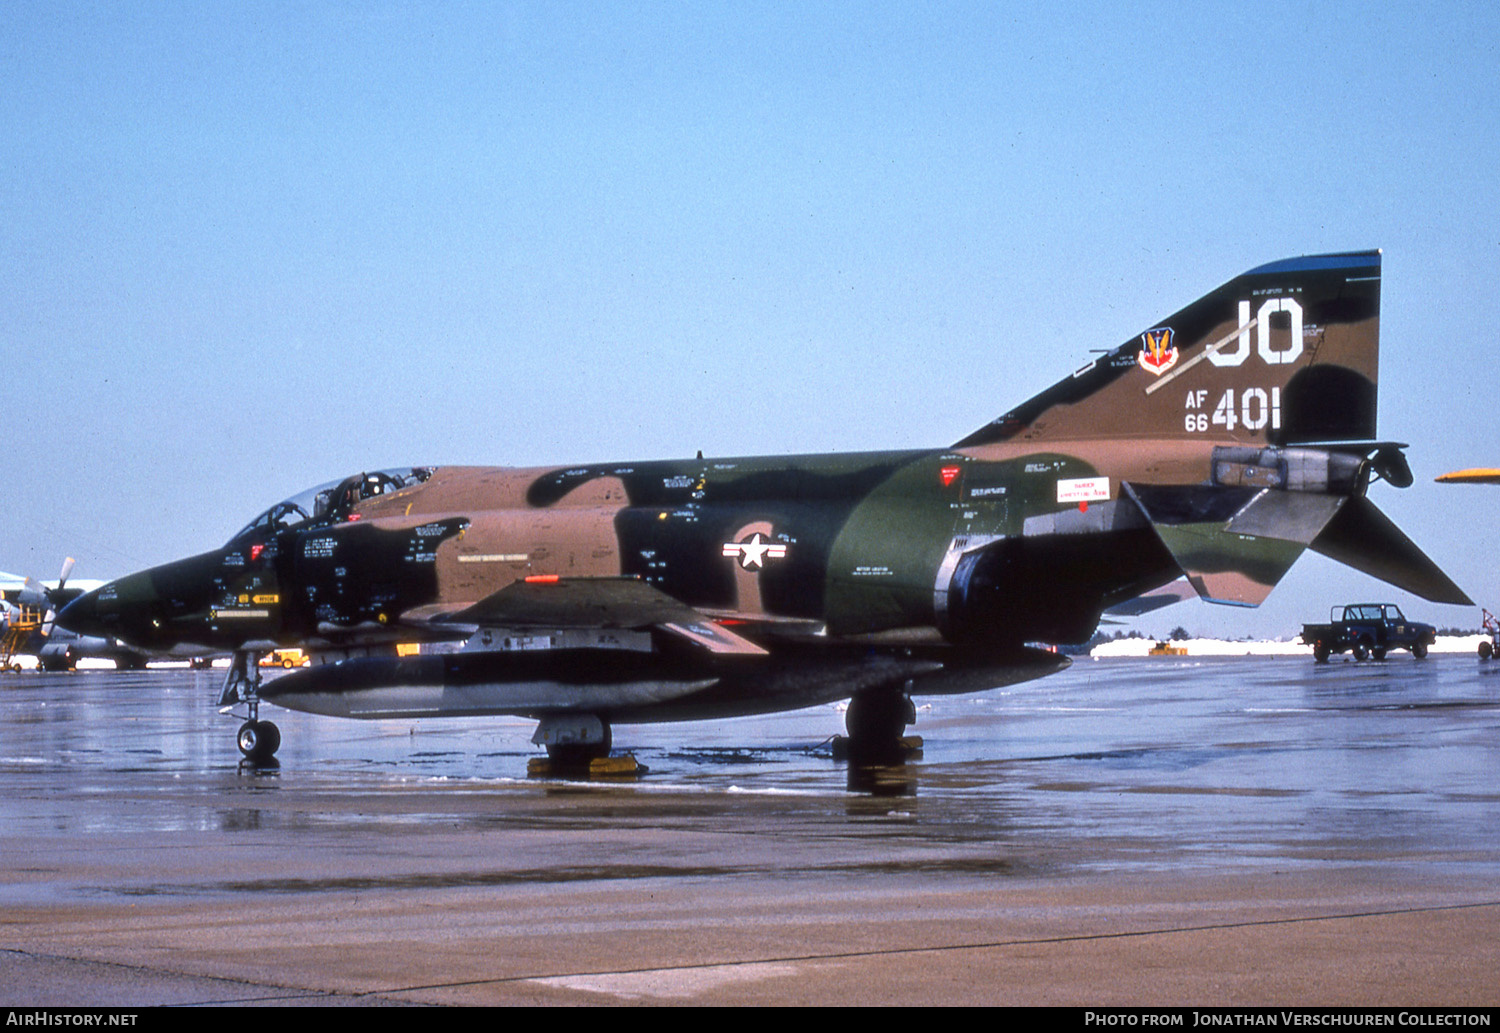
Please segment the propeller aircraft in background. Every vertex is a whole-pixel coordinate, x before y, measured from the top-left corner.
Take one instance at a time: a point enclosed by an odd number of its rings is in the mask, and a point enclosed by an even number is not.
[[[0,572],[0,670],[19,671],[16,655],[36,656],[38,667],[46,671],[73,670],[82,658],[112,659],[119,669],[139,669],[145,667],[146,655],[112,638],[81,635],[55,624],[56,613],[68,602],[88,591],[101,587],[104,583],[97,580],[68,582],[75,561],[70,557],[65,561],[59,579],[49,583]]]

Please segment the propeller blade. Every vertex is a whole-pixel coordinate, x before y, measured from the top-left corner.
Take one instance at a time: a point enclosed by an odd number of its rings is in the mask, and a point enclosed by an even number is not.
[[[35,608],[44,606],[49,604],[48,590],[44,585],[27,576],[21,589],[16,596],[16,602],[22,606]]]

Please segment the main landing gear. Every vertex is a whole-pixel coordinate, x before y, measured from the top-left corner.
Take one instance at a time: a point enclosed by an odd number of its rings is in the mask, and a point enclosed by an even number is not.
[[[922,750],[922,739],[917,736],[905,736],[905,729],[916,720],[915,707],[903,688],[889,686],[857,693],[851,700],[846,713],[846,727],[849,737],[834,739],[835,759],[846,759],[853,765],[899,765]]]
[[[593,778],[604,777],[631,777],[645,773],[648,769],[629,755],[611,757],[612,734],[608,722],[594,714],[549,715],[542,719],[532,740],[536,745],[544,745],[547,751],[547,759],[536,758],[528,762],[528,775],[535,777]]]
[[[241,650],[234,653],[219,704],[221,708],[230,708],[242,703],[247,704],[248,718],[241,726],[236,737],[238,747],[246,762],[259,766],[271,766],[275,764],[274,755],[281,742],[280,730],[273,722],[258,720],[259,689],[261,682],[259,662],[261,653]]]

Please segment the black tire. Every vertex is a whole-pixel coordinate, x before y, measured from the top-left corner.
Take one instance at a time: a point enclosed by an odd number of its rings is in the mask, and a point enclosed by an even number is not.
[[[612,744],[612,729],[607,722],[603,722],[603,740],[596,743],[576,743],[547,745],[546,749],[550,761],[555,765],[562,768],[587,768],[594,759],[603,759],[611,756]]]
[[[1480,660],[1489,660],[1494,654],[1494,649],[1492,643],[1488,641],[1481,641],[1478,646],[1478,656]]]
[[[846,728],[849,734],[850,759],[860,764],[886,764],[899,762],[902,756],[901,740],[907,726],[915,721],[915,706],[902,690],[888,688],[867,690],[852,697],[846,713]]]
[[[1328,663],[1330,655],[1330,649],[1326,644],[1319,642],[1314,645],[1313,652],[1313,657],[1316,663],[1323,664]]]
[[[1371,650],[1372,658],[1376,661],[1384,661],[1386,658],[1386,649],[1382,647],[1376,647]]]
[[[554,766],[561,769],[587,769],[593,760],[606,758],[609,754],[608,749],[601,749],[599,744],[566,744],[546,746],[548,757]]]
[[[237,745],[244,758],[253,759],[260,747],[261,738],[258,727],[255,722],[248,721],[241,725],[236,738]]]
[[[851,739],[874,742],[898,740],[914,718],[914,705],[902,692],[885,690],[870,690],[853,697],[846,712],[846,727]]]
[[[269,721],[261,722],[246,721],[240,728],[237,734],[237,744],[242,754],[248,761],[259,762],[269,760],[279,747],[281,739],[279,730],[275,724]]]
[[[1428,646],[1424,643],[1418,643],[1412,646],[1411,652],[1414,658],[1420,660],[1425,658],[1428,653]]]
[[[1364,642],[1356,642],[1352,648],[1353,659],[1357,662],[1362,662],[1367,659],[1368,653],[1368,649]]]

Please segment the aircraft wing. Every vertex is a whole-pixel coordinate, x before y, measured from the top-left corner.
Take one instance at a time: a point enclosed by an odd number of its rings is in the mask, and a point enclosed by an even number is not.
[[[582,578],[536,577],[518,581],[457,612],[406,614],[404,620],[499,629],[660,629],[709,652],[722,655],[765,655],[768,651],[723,626],[700,611],[635,578]]]
[[[1500,484],[1500,469],[1488,468],[1471,468],[1439,475],[1435,480],[1440,483],[1471,483]]]

